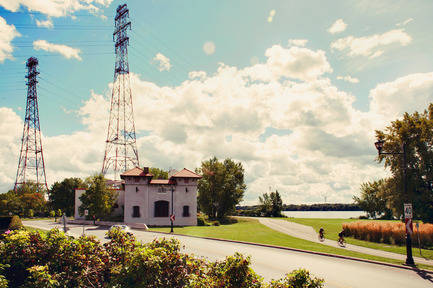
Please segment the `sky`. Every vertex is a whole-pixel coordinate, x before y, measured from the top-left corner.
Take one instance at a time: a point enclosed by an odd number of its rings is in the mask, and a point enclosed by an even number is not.
[[[113,37],[116,8],[126,2],[130,12],[131,29],[127,32],[130,39],[128,54],[140,166],[193,170],[203,162],[215,156],[221,161],[227,158],[243,164],[246,186],[243,205],[257,204],[261,194],[278,190],[285,204],[353,203],[353,196],[359,196],[361,184],[389,176],[383,165],[376,163],[375,130],[383,130],[406,112],[424,111],[433,100],[433,36],[431,32],[433,1],[425,0],[404,1],[394,0],[296,1],[223,0],[213,1],[189,0],[120,1],[112,0],[0,0],[0,193],[12,189],[16,178],[26,106],[26,61],[30,56],[39,59],[37,92],[42,141],[48,186],[69,177],[85,178],[101,171],[107,134],[115,58]]]

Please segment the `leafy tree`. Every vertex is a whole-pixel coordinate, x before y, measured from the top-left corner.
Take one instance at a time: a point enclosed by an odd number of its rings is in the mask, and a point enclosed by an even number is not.
[[[269,216],[276,217],[281,217],[282,215],[283,203],[280,195],[278,191],[276,191],[268,194],[266,193],[263,194],[263,199],[260,195],[259,198],[259,210],[262,215],[269,217]]]
[[[61,182],[55,182],[51,187],[49,194],[50,199],[53,211],[60,209],[68,215],[73,215],[75,210],[75,188],[85,188],[85,184],[82,179],[78,178],[66,178]]]
[[[168,179],[168,172],[163,170],[159,168],[156,168],[152,167],[149,169],[149,173],[154,175],[154,179]]]
[[[79,208],[79,212],[84,215],[84,210],[89,209],[89,215],[96,215],[97,218],[100,219],[109,214],[113,211],[113,206],[117,199],[117,193],[114,189],[109,189],[106,185],[106,178],[101,174],[97,174],[93,176],[86,179],[88,187],[84,193],[80,197],[82,204]]]
[[[215,156],[214,158],[201,163],[201,167],[196,169],[196,172],[204,176],[198,183],[198,196],[197,201],[200,212],[201,211],[213,219],[222,219],[230,213],[235,211],[235,206],[242,201],[246,186],[244,183],[244,170],[241,163],[236,163],[227,157],[221,164]]]
[[[413,204],[413,209],[414,217],[425,222],[433,223],[433,104],[430,104],[427,110],[422,113],[416,112],[412,114],[405,113],[402,120],[395,120],[383,131],[376,131],[377,138],[385,141],[383,149],[383,152],[394,153],[402,152],[402,146],[405,142],[405,148],[407,175],[407,194],[408,202]],[[390,168],[392,175],[387,181],[383,191],[389,207],[393,210],[396,215],[403,215],[403,208],[406,196],[404,190],[404,165],[403,155],[394,154],[392,155],[384,155],[378,156],[377,160],[380,164],[383,160],[386,168]]]
[[[383,194],[383,186],[386,181],[382,179],[378,181],[369,182],[361,184],[361,193],[360,197],[353,196],[353,198],[360,208],[364,210],[370,218],[376,219],[377,217],[381,215],[381,218],[386,218],[388,219],[392,217],[392,212],[387,206],[387,201]]]
[[[21,213],[26,214],[31,209],[34,211],[43,212],[46,208],[45,189],[41,188],[42,185],[38,185],[31,181],[30,181],[18,187],[16,191],[10,190],[6,193],[0,194],[0,210],[2,214],[7,214],[10,212],[14,214],[18,214]]]

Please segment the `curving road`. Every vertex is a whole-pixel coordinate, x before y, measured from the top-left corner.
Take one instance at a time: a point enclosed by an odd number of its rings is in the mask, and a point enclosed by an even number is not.
[[[211,261],[223,259],[227,256],[239,252],[252,257],[252,268],[267,281],[283,277],[287,273],[295,269],[302,268],[308,269],[313,276],[325,278],[325,287],[367,287],[371,288],[378,287],[415,287],[433,287],[433,274],[413,270],[346,259],[278,248],[216,240],[153,232],[138,230],[134,230],[134,234],[139,241],[146,242],[151,241],[156,238],[175,237],[185,246],[183,252],[199,256],[206,257]],[[43,229],[62,228],[60,224],[47,221],[23,221],[24,225]],[[86,226],[85,233],[94,235],[103,241],[107,241],[104,237],[108,227]],[[71,235],[78,236],[83,233],[83,226],[69,225]]]
[[[325,245],[339,248],[338,244],[334,241],[326,239],[322,242],[319,241],[317,232],[311,227],[295,223],[281,219],[253,217],[250,218],[256,219],[262,224],[280,232],[285,233],[292,236],[310,241],[319,243]],[[348,244],[342,249],[363,253],[392,259],[401,260],[404,264],[406,259],[406,255],[398,254],[364,247]],[[415,263],[420,264],[424,264],[433,266],[433,260],[417,257],[413,257]]]

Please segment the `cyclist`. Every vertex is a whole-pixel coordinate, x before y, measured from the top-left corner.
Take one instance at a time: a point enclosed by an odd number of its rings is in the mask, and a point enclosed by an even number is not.
[[[344,242],[345,233],[344,228],[343,228],[341,232],[338,234],[339,238],[339,243],[343,244]]]
[[[324,230],[322,226],[319,231],[319,239],[324,239]]]

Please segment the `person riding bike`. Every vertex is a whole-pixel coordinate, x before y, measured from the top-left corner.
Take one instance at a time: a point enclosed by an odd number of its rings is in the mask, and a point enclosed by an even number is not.
[[[324,238],[324,230],[322,226],[319,231],[319,238],[322,239]]]
[[[339,238],[338,242],[341,243],[345,242],[344,241],[345,234],[344,227],[341,232],[338,234]]]

